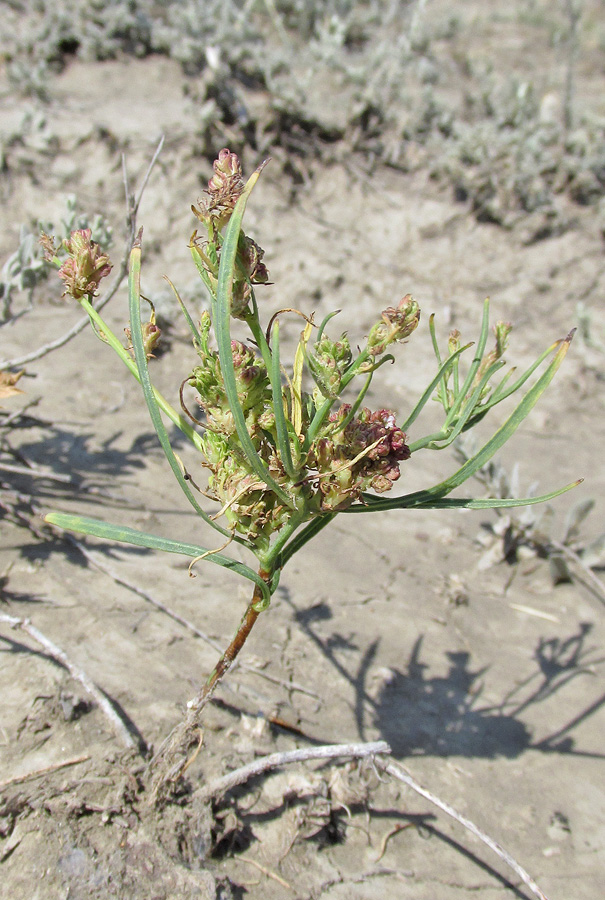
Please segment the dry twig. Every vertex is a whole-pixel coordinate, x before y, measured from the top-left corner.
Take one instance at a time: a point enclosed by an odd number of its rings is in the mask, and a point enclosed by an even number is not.
[[[605,603],[605,584],[597,577],[589,566],[583,561],[581,556],[565,544],[555,540],[550,539],[548,544],[556,551],[569,559],[576,567],[575,577],[597,597],[603,605]]]
[[[292,886],[278,875],[262,865],[257,861],[247,857],[239,857],[240,861],[251,865],[255,867],[265,875],[278,883],[287,889],[292,890]]]
[[[4,622],[14,628],[19,628],[24,631],[45,649],[48,654],[57,662],[68,670],[71,676],[78,681],[95,701],[111,724],[124,746],[130,748],[137,749],[137,745],[125,723],[103,692],[94,684],[85,671],[71,661],[63,651],[40,631],[27,619],[22,619],[3,613],[0,616],[0,622]]]
[[[196,793],[196,797],[204,801],[219,797],[235,787],[255,777],[271,770],[294,762],[343,758],[361,759],[371,757],[379,753],[385,754],[391,752],[387,743],[383,741],[378,742],[328,745],[275,753],[254,761],[219,778],[205,785]]]
[[[391,760],[375,759],[374,763],[377,768],[394,778],[402,782],[453,818],[483,842],[504,862],[513,870],[539,900],[549,900],[524,868],[503,848],[493,839],[483,832],[470,820],[460,814],[451,806],[423,787],[399,764]]]
[[[65,474],[55,473],[50,470],[43,469],[35,465],[25,466],[21,466],[13,464],[0,462],[0,471],[9,472],[9,473],[45,479],[66,484],[71,484],[73,480],[71,475]]]
[[[67,767],[73,766],[89,760],[91,757],[87,754],[81,756],[58,762],[37,770],[32,771],[19,776],[15,776],[0,782],[0,790],[14,784],[18,784],[41,777]]]
[[[203,802],[219,797],[231,789],[273,769],[291,763],[316,759],[351,758],[370,758],[377,769],[402,782],[446,813],[483,842],[505,863],[510,867],[539,900],[548,900],[545,894],[521,865],[503,848],[493,839],[482,831],[470,820],[459,813],[451,806],[423,787],[399,764],[389,759],[379,758],[391,754],[390,746],[386,742],[381,741],[372,743],[332,745],[300,749],[283,753],[275,753],[257,760],[203,786],[195,795]]]

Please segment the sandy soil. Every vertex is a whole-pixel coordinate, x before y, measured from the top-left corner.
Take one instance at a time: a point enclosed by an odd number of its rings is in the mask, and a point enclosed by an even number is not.
[[[263,616],[245,649],[246,670],[235,669],[207,712],[204,749],[188,772],[190,789],[263,753],[321,742],[385,739],[418,779],[496,838],[531,872],[551,900],[596,900],[605,876],[605,793],[603,787],[603,602],[579,580],[553,585],[548,560],[526,548],[506,561],[501,516],[468,511],[409,512],[373,517],[343,517],[291,562],[270,610]],[[13,900],[108,898],[408,898],[434,900],[530,896],[493,855],[423,800],[352,766],[297,767],[249,784],[209,811],[183,795],[160,816],[148,813],[140,788],[144,759],[123,749],[104,716],[69,673],[23,632],[0,626],[0,880]],[[329,160],[305,162],[306,180],[295,187],[278,152],[254,195],[246,229],[265,247],[273,285],[264,292],[267,314],[286,305],[323,314],[340,307],[342,329],[361,339],[382,309],[410,290],[423,308],[422,326],[372,390],[371,403],[406,411],[432,369],[427,316],[435,311],[441,337],[456,326],[468,340],[476,337],[482,298],[491,295],[494,316],[515,322],[509,362],[522,366],[576,324],[576,301],[590,308],[595,335],[604,335],[602,240],[593,210],[566,202],[572,227],[543,241],[526,242],[523,222],[509,230],[481,222],[423,169],[410,173],[380,167],[368,176],[363,160],[342,148]],[[150,603],[157,600],[223,645],[237,623],[247,597],[240,583],[222,570],[199,564],[193,580],[180,560],[87,539],[80,547],[49,531],[37,537],[25,525],[31,511],[24,500],[21,526],[8,515],[0,521],[1,612],[30,620],[90,676],[130,720],[143,746],[157,747],[216,660],[216,650]],[[208,160],[195,155],[190,108],[177,63],[155,57],[99,63],[74,62],[52,83],[45,113],[51,140],[11,145],[2,179],[4,218],[0,246],[3,260],[16,246],[19,224],[33,217],[56,219],[66,193],[76,191],[81,207],[103,211],[114,225],[116,262],[122,250],[123,195],[119,150],[125,150],[132,184],[139,182],[162,132],[168,139],[144,195],[139,218],[144,227],[144,292],[161,295],[164,271],[185,293],[197,290],[186,243],[195,223],[189,211],[210,171]],[[5,415],[36,401],[3,437],[24,461],[70,477],[70,484],[1,473],[6,489],[34,496],[37,508],[84,512],[161,534],[205,542],[157,447],[137,385],[123,376],[119,363],[88,329],[66,346],[28,365],[23,395],[5,400]],[[541,493],[583,476],[583,486],[555,502],[551,536],[561,537],[566,511],[580,499],[597,501],[581,532],[586,542],[601,533],[605,481],[598,448],[604,442],[604,355],[576,340],[555,382],[500,459],[509,472],[518,463],[522,491],[538,480]],[[65,333],[80,312],[58,302],[59,288],[51,280],[38,291],[34,307],[2,328],[2,358],[13,358]],[[196,359],[176,319],[168,348],[153,365],[158,387],[172,400]],[[451,453],[415,455],[402,477],[406,490],[421,488],[454,469]],[[6,90],[0,115],[5,134],[18,119],[23,102]],[[118,333],[127,322],[124,287],[107,307],[107,318]],[[283,327],[285,351],[295,346],[300,326],[295,320]],[[38,778],[17,778],[83,756],[83,761]]]

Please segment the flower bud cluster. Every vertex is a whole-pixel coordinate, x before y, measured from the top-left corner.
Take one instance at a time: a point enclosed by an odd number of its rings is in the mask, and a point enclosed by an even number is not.
[[[155,313],[152,309],[150,320],[142,325],[142,341],[147,359],[154,357],[154,351],[160,342],[161,334],[161,330],[156,323]],[[124,331],[128,340],[128,349],[134,357],[134,351],[132,343],[131,327],[125,327]]]
[[[236,440],[216,432],[207,431],[203,438],[203,450],[211,473],[208,479],[208,487],[219,503],[229,526],[261,549],[268,547],[271,535],[277,531],[288,521],[291,511],[280,503],[275,493],[266,486],[251,469],[246,457],[238,447]],[[267,452],[270,443],[264,442],[259,449],[273,477],[280,483],[287,483],[283,467],[273,452]]]
[[[231,313],[234,318],[245,318],[249,311],[249,302],[252,294],[250,284],[266,284],[269,279],[268,270],[263,262],[264,250],[252,239],[242,234],[238,248],[238,260],[242,277],[234,279],[231,306]]]
[[[68,257],[59,269],[58,275],[65,283],[65,288],[63,296],[68,295],[77,300],[96,295],[101,281],[105,277],[111,272],[112,265],[108,256],[102,252],[98,244],[92,240],[90,228],[72,231],[70,237],[62,241],[62,248],[67,252]],[[49,235],[43,234],[40,239],[45,251],[45,258],[49,261],[55,261],[57,251],[54,246],[54,241]]]
[[[313,351],[308,353],[307,359],[309,367],[317,386],[320,397],[315,397],[316,402],[322,397],[333,399],[338,397],[343,376],[352,359],[351,347],[347,336],[343,334],[339,341],[334,341],[324,335],[315,345]]]
[[[208,276],[208,286],[216,297],[221,248],[220,233],[230,219],[236,204],[244,189],[241,165],[237,155],[224,147],[213,164],[214,174],[208,183],[207,198],[192,206],[192,210],[198,219],[206,226],[208,239],[200,239],[195,232],[190,243],[196,250],[200,261]],[[263,260],[264,252],[258,244],[242,232],[239,239],[237,272],[232,288],[231,314],[236,318],[245,319],[250,311],[249,307],[252,291],[251,284],[266,284],[270,278]]]
[[[272,396],[271,387],[264,362],[247,346],[237,341],[231,342],[238,397],[243,410],[247,428],[254,442],[260,442],[262,430],[273,428]],[[218,352],[209,349],[208,338],[211,322],[209,313],[203,312],[200,323],[200,342],[196,345],[201,364],[195,367],[187,382],[198,391],[198,401],[206,415],[208,428],[231,438],[236,432],[233,416],[228,403]]]
[[[213,164],[214,173],[208,184],[207,190],[208,198],[200,202],[199,208],[192,207],[195,214],[205,223],[212,220],[216,230],[220,231],[228,221],[239,198],[243,192],[244,186],[240,161],[237,155],[225,147],[219,152],[218,157]]]
[[[396,308],[390,307],[382,312],[381,320],[371,330],[368,337],[368,349],[372,356],[377,356],[383,354],[388,346],[395,341],[402,341],[411,335],[418,325],[420,318],[420,309],[417,303],[409,293],[400,302]]]
[[[360,498],[363,491],[372,489],[379,493],[390,490],[400,475],[400,463],[410,457],[410,451],[406,441],[406,436],[397,425],[393,411],[382,409],[374,412],[364,407],[357,416],[351,416],[351,406],[343,403],[339,409],[331,414],[324,434],[313,444],[310,462],[318,472],[317,480],[318,494],[321,511],[341,511]]]

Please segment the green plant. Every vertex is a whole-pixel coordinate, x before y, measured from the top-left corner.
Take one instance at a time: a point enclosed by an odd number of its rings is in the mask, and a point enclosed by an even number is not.
[[[462,344],[459,332],[451,332],[445,353],[440,351],[432,316],[429,324],[438,370],[400,426],[389,408],[372,411],[362,405],[375,372],[394,357],[389,352],[415,332],[421,314],[417,302],[407,294],[396,307],[387,307],[370,331],[362,349],[355,352],[347,335],[328,336],[334,312],[316,326],[311,316],[293,309],[280,309],[263,325],[255,289],[269,280],[261,249],[241,228],[246,206],[263,165],[244,184],[238,157],[225,148],[217,158],[204,202],[192,209],[205,230],[203,236],[194,233],[189,244],[193,260],[210,296],[210,307],[196,324],[174,288],[199,359],[181,386],[182,412],[175,410],[152,384],[148,362],[159,337],[154,310],[143,325],[140,312],[141,231],[132,247],[129,278],[130,346],[125,348],[92,306],[91,299],[112,266],[87,229],[76,230],[56,248],[54,238],[42,235],[47,259],[57,264],[66,292],[85,309],[98,336],[114,350],[141,385],[158,439],[179,485],[203,522],[221,536],[218,548],[163,538],[98,520],[54,512],[45,519],[59,527],[107,539],[181,554],[228,568],[254,583],[253,594],[234,637],[199,694],[190,704],[186,718],[155,755],[156,790],[185,771],[190,745],[198,741],[200,713],[240,650],[259,615],[267,609],[287,561],[340,513],[360,515],[394,509],[521,506],[551,499],[574,485],[538,497],[502,499],[450,498],[450,494],[483,467],[516,430],[551,381],[567,352],[571,335],[547,348],[520,377],[510,370],[498,380],[511,326],[500,322],[495,327],[495,345],[488,351],[489,305],[484,303],[480,337],[464,372],[460,362],[473,344]],[[454,474],[430,488],[385,498],[416,451],[444,448],[483,419],[493,406],[528,387],[508,419]],[[199,452],[209,480],[202,494],[216,503],[215,513],[209,514],[195,494],[196,486],[172,449],[162,414],[177,426]],[[280,357],[280,317],[294,313],[305,323],[290,372],[285,371]],[[416,431],[420,414],[433,396],[444,409],[442,428],[408,440],[407,431]],[[223,551],[234,541],[258,560],[255,568],[229,557]],[[196,392],[201,412],[198,417],[187,409],[183,394],[186,383]],[[238,320],[250,333],[247,345],[231,338],[232,320]]]

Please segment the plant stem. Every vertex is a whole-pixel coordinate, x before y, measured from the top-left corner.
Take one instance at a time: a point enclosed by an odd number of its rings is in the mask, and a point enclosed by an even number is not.
[[[135,362],[128,352],[98,313],[87,298],[82,298],[80,304],[88,314],[89,318],[101,334],[106,343],[113,349],[135,378],[140,384],[140,376]],[[168,402],[154,387],[154,394],[158,405],[167,416],[181,431],[199,451],[202,451],[202,442],[201,437],[192,427]]]
[[[188,702],[186,716],[172,731],[164,741],[148,766],[148,773],[151,777],[150,784],[150,803],[154,803],[165,796],[170,785],[178,781],[197,754],[197,749],[190,755],[191,747],[200,748],[202,737],[202,733],[200,724],[202,712],[219,684],[230,668],[246,641],[260,613],[260,608],[264,600],[260,587],[256,586],[251,600],[231,641],[220,657],[206,682],[195,698]],[[271,582],[272,573],[261,568],[258,575],[266,582]]]

